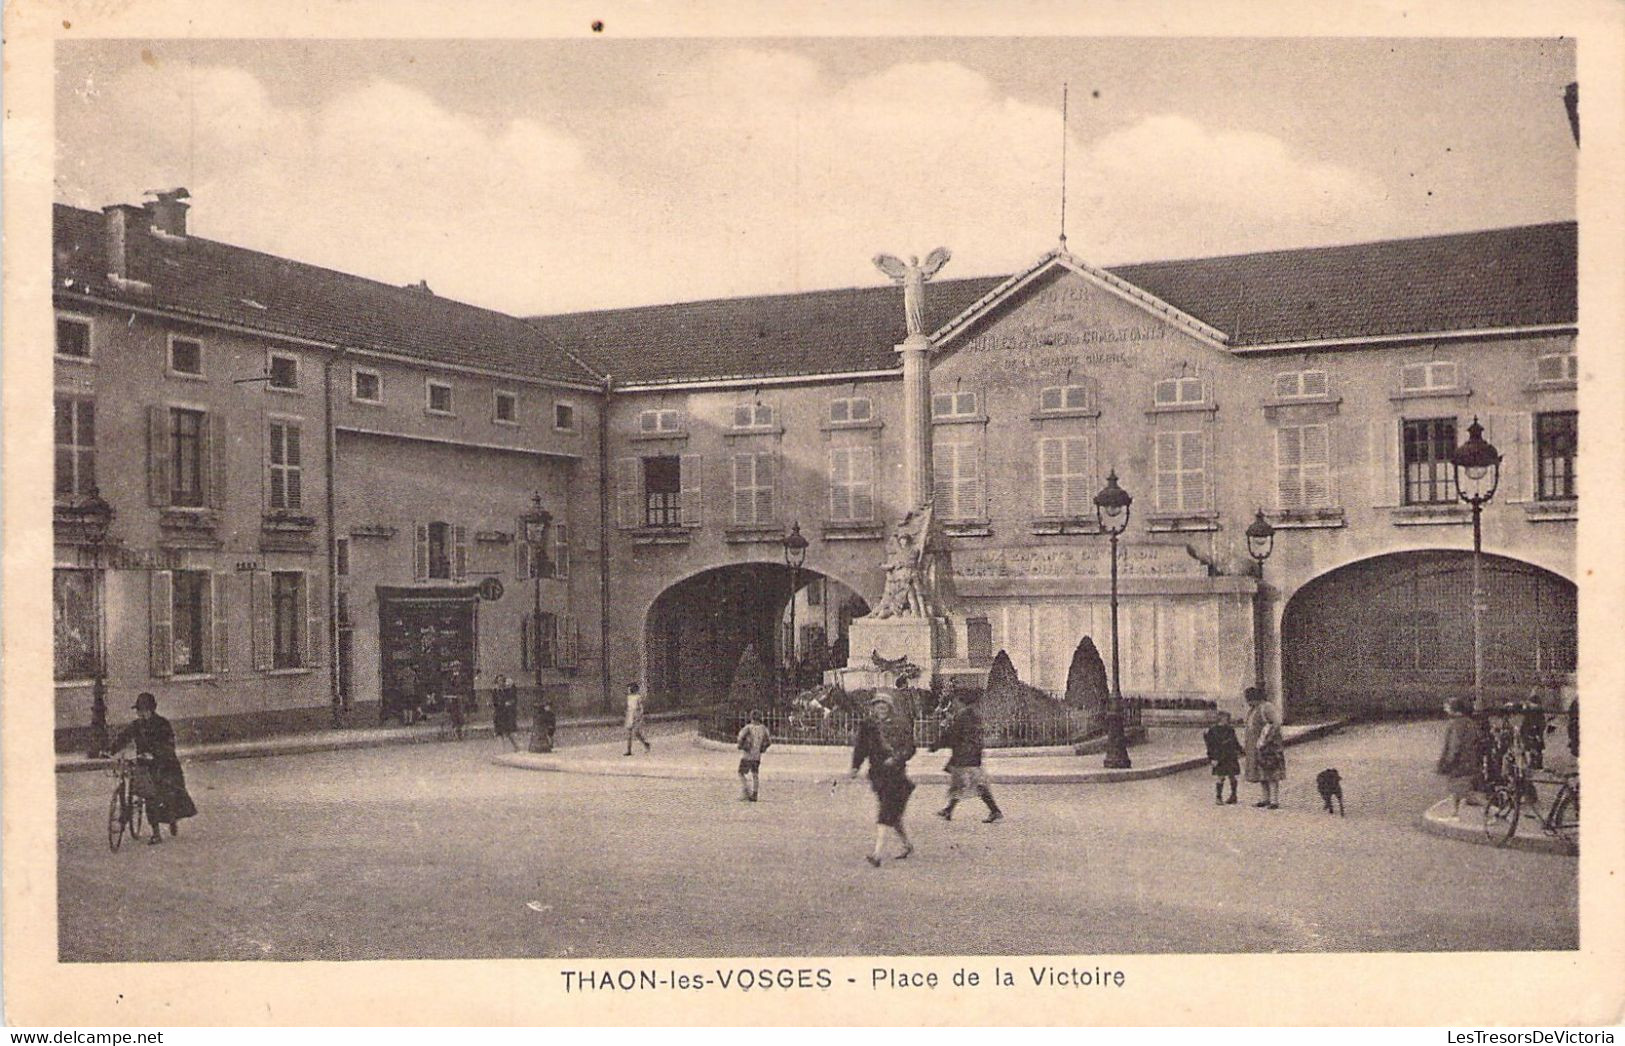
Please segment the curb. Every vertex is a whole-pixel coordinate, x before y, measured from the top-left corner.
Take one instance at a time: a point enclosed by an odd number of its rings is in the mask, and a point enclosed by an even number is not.
[[[1426,833],[1442,837],[1485,846],[1496,846],[1478,825],[1464,824],[1449,814],[1452,804],[1450,799],[1442,799],[1431,806],[1418,817],[1418,826]],[[1571,856],[1575,856],[1564,842],[1541,831],[1537,834],[1530,834],[1520,831],[1499,848]],[[1473,807],[1476,811],[1482,807]]]
[[[562,758],[554,754],[523,753],[503,753],[492,758],[493,763],[525,770],[557,773],[682,780],[710,779],[731,780],[734,775],[726,762],[700,766],[665,763],[651,765],[635,756],[628,762],[599,758],[579,760]],[[991,784],[1108,784],[1143,780],[1167,776],[1208,765],[1205,757],[1192,757],[1143,767],[1124,769],[1098,769],[1044,773],[999,770],[988,765],[988,778]],[[780,781],[827,782],[842,771],[840,765],[815,770],[799,767],[770,770],[771,777]],[[1344,719],[1311,726],[1284,740],[1287,747],[1323,737],[1342,728]],[[936,769],[910,774],[917,783],[946,783],[949,775]],[[841,750],[836,746],[783,746],[798,753]],[[1069,754],[1062,748],[1055,755]]]
[[[288,735],[255,740],[178,747],[177,754],[183,763],[192,763],[303,754],[442,742],[451,743],[450,738],[443,738],[438,724],[430,723],[404,727],[367,727],[303,735]],[[88,758],[81,756],[57,757],[55,772],[60,774],[105,770],[114,764],[110,758]],[[620,715],[559,721],[559,729],[617,726],[624,721]],[[670,722],[695,718],[699,713],[691,711],[670,711],[647,714],[645,722]],[[465,739],[494,736],[494,727],[488,721],[469,725],[465,729]]]

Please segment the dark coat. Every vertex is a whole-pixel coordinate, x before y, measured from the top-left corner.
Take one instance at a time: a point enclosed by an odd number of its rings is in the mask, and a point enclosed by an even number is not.
[[[880,726],[874,719],[866,717],[860,723],[855,740],[851,765],[853,770],[860,769],[866,761],[869,766],[868,776],[879,803],[877,822],[883,825],[898,826],[915,785],[906,775],[906,762],[913,753],[912,743],[904,750],[895,749],[887,743]]]
[[[1442,749],[1436,767],[1436,773],[1453,778],[1471,778],[1479,773],[1485,747],[1484,733],[1478,722],[1468,716],[1452,716],[1447,724]]]
[[[492,693],[493,709],[493,729],[498,736],[507,736],[517,732],[518,699],[516,688],[511,685],[496,688]]]
[[[167,823],[195,815],[197,810],[186,788],[183,770],[176,751],[173,728],[166,718],[156,714],[146,719],[138,718],[123,729],[113,740],[109,750],[116,753],[134,741],[138,767],[144,767],[150,775],[150,784],[142,784],[137,791],[149,804],[149,820],[155,823]]]
[[[932,752],[944,747],[951,748],[951,756],[946,767],[979,767],[983,764],[984,730],[980,711],[975,704],[963,706],[940,734],[936,743],[931,746]]]
[[[1235,776],[1241,773],[1239,759],[1244,751],[1233,726],[1226,724],[1214,724],[1203,735],[1208,760],[1212,763],[1212,771],[1215,776]]]

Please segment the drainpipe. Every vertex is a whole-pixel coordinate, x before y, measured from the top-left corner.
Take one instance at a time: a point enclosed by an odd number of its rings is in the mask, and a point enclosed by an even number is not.
[[[599,413],[599,453],[600,605],[600,663],[604,708],[613,712],[613,696],[609,655],[610,630],[608,621],[610,565],[610,534],[609,515],[611,504],[609,488],[610,473],[608,440],[609,434],[608,417],[610,400],[613,388],[613,377],[607,373],[604,378],[604,394]]]
[[[336,446],[333,416],[333,373],[335,366],[346,354],[342,345],[325,360],[324,372],[325,521],[327,556],[327,616],[330,698],[334,726],[346,725],[348,709],[344,704],[339,685],[338,626],[336,610],[338,591],[338,579],[336,571],[335,473],[336,465]]]

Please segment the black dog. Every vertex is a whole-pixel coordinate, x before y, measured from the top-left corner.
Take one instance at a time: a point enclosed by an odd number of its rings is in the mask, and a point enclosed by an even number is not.
[[[1338,770],[1329,768],[1320,772],[1316,778],[1316,786],[1324,804],[1326,812],[1345,816],[1343,808],[1343,796],[1340,775]],[[1335,797],[1337,807],[1334,812],[1333,803]]]

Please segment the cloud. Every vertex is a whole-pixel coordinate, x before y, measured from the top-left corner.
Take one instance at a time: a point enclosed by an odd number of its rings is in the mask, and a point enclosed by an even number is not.
[[[519,313],[880,283],[868,260],[876,251],[922,254],[940,244],[955,250],[949,276],[1011,272],[1054,244],[1058,230],[1061,118],[1056,109],[1015,100],[975,69],[947,61],[901,63],[841,82],[806,56],[766,48],[726,47],[686,62],[652,67],[571,133],[561,114],[521,111],[497,120],[462,112],[417,87],[382,78],[347,86],[303,106],[276,99],[250,72],[233,67],[142,63],[95,90],[72,92],[63,114],[59,192],[88,207],[137,198],[144,189],[184,183],[194,193],[194,226],[201,234],[401,284],[425,278],[440,293]],[[1296,154],[1278,139],[1253,131],[1208,128],[1183,115],[1161,113],[1089,142],[1072,137],[1071,244],[1078,253],[1105,263],[1310,242],[1315,229],[1357,226],[1385,207],[1379,187],[1367,176]]]

